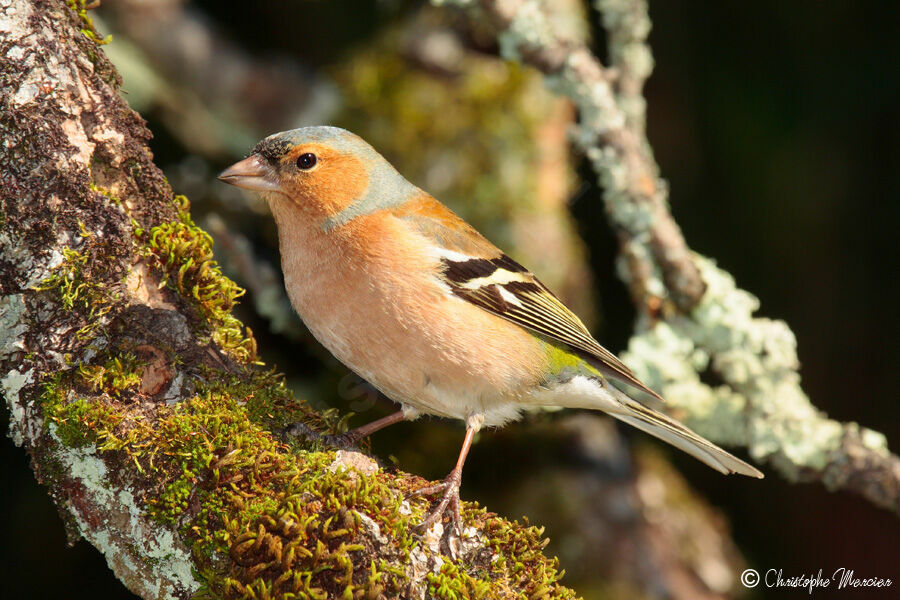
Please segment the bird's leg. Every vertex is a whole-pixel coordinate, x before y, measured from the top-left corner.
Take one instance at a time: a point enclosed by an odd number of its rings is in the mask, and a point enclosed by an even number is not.
[[[460,499],[459,495],[462,471],[466,458],[471,446],[474,435],[480,427],[480,421],[476,426],[470,418],[467,422],[466,435],[455,467],[447,476],[442,483],[420,489],[410,494],[411,497],[433,495],[443,491],[443,495],[437,507],[429,513],[427,518],[417,527],[426,531],[443,518],[444,513],[449,510],[451,521],[458,532],[462,532],[462,523],[459,506]]]
[[[324,435],[314,431],[301,422],[294,423],[285,429],[286,434],[297,437],[304,437],[321,442],[327,446],[337,447],[343,449],[354,449],[360,440],[381,429],[404,420],[404,412],[401,410],[341,434],[333,435]]]

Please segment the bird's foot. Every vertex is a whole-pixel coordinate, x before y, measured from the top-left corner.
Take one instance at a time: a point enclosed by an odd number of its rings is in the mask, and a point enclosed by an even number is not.
[[[340,434],[333,435],[323,434],[314,430],[307,425],[301,422],[296,422],[286,427],[283,431],[283,435],[299,438],[304,438],[310,441],[320,443],[328,447],[334,447],[342,450],[351,451],[359,451],[358,443],[361,438],[352,431]]]
[[[444,514],[448,514],[452,524],[458,534],[462,532],[462,522],[459,505],[460,501],[459,495],[461,479],[461,470],[454,469],[445,479],[442,483],[422,488],[411,493],[408,497],[432,496],[444,492],[437,506],[430,512],[422,523],[415,528],[421,531],[427,531],[436,523],[442,521]]]

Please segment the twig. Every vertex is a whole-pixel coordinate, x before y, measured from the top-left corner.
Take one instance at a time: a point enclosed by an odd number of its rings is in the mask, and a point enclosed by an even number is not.
[[[261,138],[273,132],[330,119],[341,102],[333,85],[314,75],[295,60],[258,58],[250,55],[223,35],[212,22],[183,0],[168,0],[150,3],[139,0],[106,0],[101,11],[119,42],[104,49],[118,69],[128,75],[124,87],[129,94],[129,102],[137,111],[154,108],[170,133],[192,152],[222,160],[242,155]]]
[[[544,13],[540,3],[533,0],[506,0],[502,2],[484,1],[480,5],[496,25],[501,51],[505,57],[523,61],[541,70],[547,77],[549,86],[574,101],[579,111],[581,123],[573,139],[591,161],[603,187],[607,212],[618,233],[633,298],[639,308],[655,315],[667,298],[682,312],[688,312],[704,294],[705,285],[691,259],[690,252],[678,227],[668,209],[668,187],[662,179],[643,131],[643,110],[634,100],[651,68],[652,58],[648,64],[649,52],[617,50],[610,54],[621,59],[619,70],[605,68],[585,44],[558,36]],[[635,32],[611,36],[617,40],[626,40],[629,47],[636,47],[647,33]],[[642,27],[640,19],[621,18],[614,22]],[[620,87],[629,109],[624,111],[615,90]]]

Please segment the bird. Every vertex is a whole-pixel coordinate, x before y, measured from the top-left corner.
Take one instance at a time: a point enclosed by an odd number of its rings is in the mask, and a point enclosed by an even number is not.
[[[400,406],[396,412],[343,434],[343,442],[355,442],[391,424],[429,415],[464,421],[466,432],[456,465],[441,483],[417,490],[416,495],[434,497],[435,505],[419,526],[429,528],[447,517],[457,531],[462,527],[458,500],[463,467],[475,434],[485,427],[496,428],[518,419],[526,408],[547,406],[599,410],[679,448],[718,471],[762,478],[759,470],[708,441],[674,419],[633,397],[643,394],[663,400],[614,355],[595,340],[580,319],[530,271],[512,259],[442,203],[403,177],[384,157],[359,136],[338,127],[312,126],[276,133],[260,141],[248,156],[218,175],[223,182],[262,194],[276,222],[285,288],[292,305],[313,336],[341,362]]]

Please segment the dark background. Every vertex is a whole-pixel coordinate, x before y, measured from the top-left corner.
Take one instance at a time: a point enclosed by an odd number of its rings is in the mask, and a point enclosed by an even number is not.
[[[762,315],[786,320],[798,338],[804,388],[817,407],[840,421],[854,421],[886,434],[895,452],[900,438],[895,381],[897,358],[896,228],[900,195],[900,78],[898,74],[900,11],[896,2],[707,2],[666,0],[651,3],[652,32],[650,41],[657,65],[646,89],[649,137],[663,173],[670,183],[673,211],[692,249],[713,258],[762,301]],[[753,568],[782,568],[785,574],[826,573],[845,566],[861,576],[891,577],[899,586],[898,551],[900,528],[895,517],[850,494],[826,492],[821,485],[791,485],[772,472],[762,483],[725,479],[688,458],[669,454],[687,479],[730,518],[734,538]],[[0,514],[0,536],[6,549],[0,564],[0,598],[131,598],[106,567],[102,556],[83,541],[67,550],[63,526],[44,488],[36,484],[25,454],[7,441],[0,443]],[[249,52],[290,54],[313,68],[337,64],[348,47],[365,43],[379,28],[407,14],[415,5],[391,2],[320,2],[260,3],[203,1],[197,3]],[[596,336],[614,351],[623,348],[631,331],[633,310],[612,268],[616,245],[604,222],[599,190],[593,187],[573,202],[573,210],[588,244],[604,313]],[[161,134],[153,147],[159,165],[180,159],[178,146]],[[443,475],[455,454],[434,458],[432,477]],[[403,425],[394,435],[402,438],[404,427],[441,427],[430,423]],[[775,590],[772,597],[795,597],[789,592]]]

